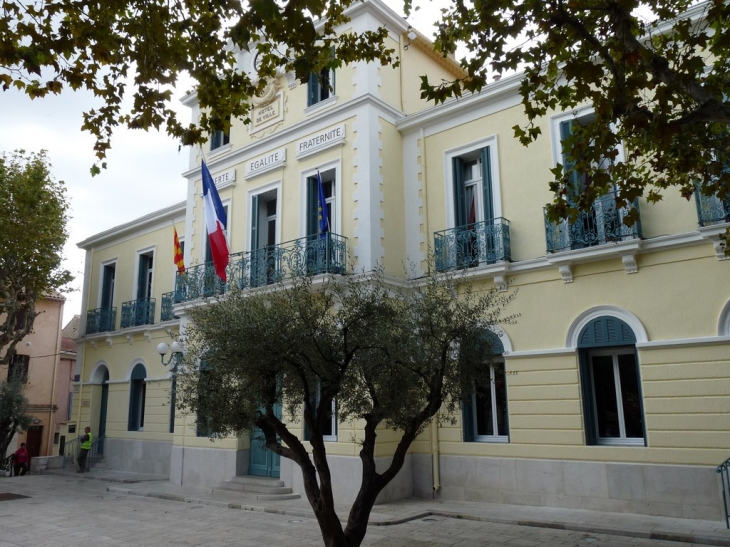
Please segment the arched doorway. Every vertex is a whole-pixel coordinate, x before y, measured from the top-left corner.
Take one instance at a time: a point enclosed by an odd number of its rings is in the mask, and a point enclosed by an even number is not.
[[[108,369],[105,369],[102,384],[100,408],[99,418],[98,435],[99,442],[98,443],[98,453],[103,454],[105,432],[106,428],[108,402],[109,384],[109,374]]]

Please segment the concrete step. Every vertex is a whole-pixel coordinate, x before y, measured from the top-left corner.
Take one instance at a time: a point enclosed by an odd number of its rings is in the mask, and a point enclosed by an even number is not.
[[[280,501],[291,500],[300,498],[299,494],[267,494],[244,491],[233,491],[229,489],[213,488],[212,491],[214,493],[225,494],[229,496],[235,493],[236,496],[246,500],[259,501]]]
[[[217,487],[218,489],[239,492],[246,492],[275,495],[278,494],[291,494],[293,489],[283,486],[268,486],[256,484],[242,484],[237,482],[223,481]]]
[[[277,478],[253,476],[252,475],[233,476],[228,482],[247,485],[256,485],[274,487],[284,487],[284,482]]]

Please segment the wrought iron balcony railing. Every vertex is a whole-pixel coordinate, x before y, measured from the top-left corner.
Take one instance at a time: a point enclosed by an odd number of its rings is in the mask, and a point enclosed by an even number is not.
[[[173,309],[174,300],[174,296],[175,292],[171,291],[172,292],[163,293],[161,299],[161,314],[160,321],[162,322],[174,319],[175,317]]]
[[[117,307],[107,307],[87,311],[86,330],[86,335],[115,330],[116,316]]]
[[[150,324],[154,324],[155,298],[146,298],[129,301],[122,303],[121,328],[126,328]]]
[[[467,268],[474,267],[479,265],[511,260],[511,251],[509,221],[504,218],[497,218],[436,232],[434,234],[435,266],[437,271],[444,271],[457,268]]]
[[[730,222],[730,195],[722,200],[715,195],[707,196],[702,194],[699,188],[695,191],[695,200],[697,208],[699,226],[705,226],[728,222]]]
[[[227,283],[223,283],[216,273],[212,262],[190,267],[176,277],[174,302],[183,302],[222,294],[236,286],[241,289],[253,288],[275,283],[299,275],[315,275],[325,273],[343,274],[346,270],[347,239],[337,234],[326,233],[321,236],[310,236],[249,252],[238,253],[230,255],[227,271]]]
[[[612,192],[598,198],[593,204],[590,211],[581,211],[576,220],[572,223],[565,219],[558,223],[551,223],[545,214],[545,229],[547,245],[547,252],[551,253],[574,249],[580,249],[634,239],[642,238],[640,221],[635,222],[633,226],[628,226],[622,221],[631,209],[638,209],[638,204],[636,200],[627,207],[617,207],[614,193]]]

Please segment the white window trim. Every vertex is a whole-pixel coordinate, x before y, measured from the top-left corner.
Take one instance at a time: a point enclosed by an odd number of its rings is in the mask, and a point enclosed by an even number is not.
[[[563,164],[562,153],[562,148],[560,126],[562,122],[572,119],[578,119],[592,114],[596,111],[592,105],[587,105],[582,107],[555,115],[550,118],[551,135],[551,139],[553,159],[553,166],[557,166],[558,163]],[[624,154],[623,144],[618,144],[618,155],[614,161],[616,163],[625,161]]]
[[[97,300],[97,304],[96,308],[101,308],[102,302],[103,289],[104,281],[104,269],[105,267],[113,264],[115,267],[115,275],[114,286],[112,294],[112,308],[116,300],[117,285],[118,277],[117,279],[118,270],[117,266],[118,258],[114,258],[106,261],[101,262],[99,272],[99,282]]]
[[[613,348],[599,349],[588,349],[588,356],[589,361],[588,365],[591,369],[591,393],[594,418],[594,426],[596,429],[596,445],[607,446],[645,446],[645,437],[633,437],[629,438],[625,436],[625,420],[623,410],[623,396],[619,397],[621,390],[617,359],[619,355],[635,355],[635,347],[618,347]],[[598,422],[598,412],[596,398],[595,376],[593,374],[591,358],[594,356],[611,356],[614,373],[614,381],[616,392],[616,401],[618,413],[619,429],[624,431],[624,436],[618,437],[600,437]],[[643,399],[641,402],[642,414],[643,420]],[[636,361],[637,370],[639,365]]]
[[[153,261],[152,270],[152,279],[150,293],[151,294],[150,298],[154,298],[155,290],[154,292],[155,286],[154,282],[157,263],[156,250],[156,244],[148,247],[136,250],[131,291],[131,301],[137,300],[137,286],[139,275],[140,256],[143,255],[152,254]]]
[[[251,220],[253,217],[253,212],[252,205],[254,196],[258,196],[274,190],[276,191],[277,198],[275,241],[276,246],[281,243],[282,209],[282,180],[273,182],[248,191],[247,200],[247,223],[245,227],[246,237],[246,248],[249,252],[253,251],[253,242],[251,239]]]
[[[332,399],[331,420],[331,428],[334,433],[333,435],[323,435],[323,441],[328,442],[336,442],[338,439],[338,425],[337,410],[336,399]]]
[[[300,237],[307,237],[307,178],[316,176],[318,169],[320,173],[334,169],[335,173],[334,200],[332,208],[334,216],[335,233],[342,235],[342,217],[341,210],[342,198],[341,200],[342,186],[341,163],[339,159],[324,163],[314,168],[306,170],[300,172],[300,227],[299,229]]]
[[[464,156],[486,147],[490,147],[490,161],[494,218],[498,218],[503,217],[502,208],[499,161],[497,135],[493,135],[484,139],[444,151],[443,155],[444,159],[444,172],[446,215],[446,228],[456,228],[455,221],[454,205],[453,174],[452,168],[454,158]],[[482,209],[485,204],[481,204]]]
[[[474,442],[503,443],[509,443],[509,433],[506,435],[493,434],[495,435],[480,435],[476,433],[477,431],[476,392],[471,396],[472,398],[473,416],[472,416],[474,436]],[[496,420],[497,413],[496,392],[496,388],[494,380],[495,370],[495,364],[490,364],[490,382],[493,424],[494,431],[498,431]],[[505,391],[507,390],[506,381],[506,374],[505,377]],[[502,358],[502,364],[504,364],[504,360]]]

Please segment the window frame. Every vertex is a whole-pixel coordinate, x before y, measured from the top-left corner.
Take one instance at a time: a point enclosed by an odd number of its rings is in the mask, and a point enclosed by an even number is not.
[[[30,355],[21,354],[13,353],[10,357],[8,364],[8,368],[7,379],[9,380],[12,376],[13,372],[16,367],[22,367],[22,372],[21,379],[23,384],[27,384],[29,375],[29,367]]]
[[[114,266],[114,279],[112,283],[110,305],[106,308],[113,308],[116,300],[117,279],[118,267],[118,258],[115,258],[101,262],[100,267],[99,284],[98,288],[97,305],[96,307],[100,309],[104,308],[103,304],[104,296],[104,278],[105,268],[109,266]]]
[[[594,444],[598,446],[646,446],[646,434],[643,399],[639,375],[639,364],[635,349],[630,346],[614,346],[602,348],[591,348],[584,351],[590,378],[591,400],[587,403],[592,405],[593,411],[592,419],[593,437]],[[604,437],[600,436],[596,390],[596,382],[592,360],[594,356],[602,357],[611,356],[614,382],[614,392],[620,433],[619,437]],[[624,409],[625,403],[621,389],[621,380],[618,359],[618,355],[629,355],[633,356],[636,369],[636,379],[640,401],[640,410],[642,425],[642,437],[626,437],[626,431]]]
[[[446,229],[458,228],[455,209],[456,197],[454,189],[455,178],[453,166],[456,159],[479,155],[482,149],[489,148],[489,171],[491,182],[492,208],[492,219],[503,218],[500,177],[498,139],[496,134],[443,152],[445,205],[446,209]],[[477,200],[477,222],[480,214],[482,220],[488,220],[484,218],[485,210],[482,195]],[[479,194],[483,193],[480,188]]]
[[[209,149],[211,153],[218,153],[230,149],[230,136],[232,125],[230,125],[228,131],[218,130],[210,134],[209,139],[210,145]],[[227,122],[230,124],[231,120],[231,116],[229,114],[226,118]]]
[[[282,193],[282,181],[278,180],[248,191],[247,200],[247,216],[248,220],[246,228],[246,248],[248,252],[252,252],[258,249],[258,244],[254,242],[254,234],[252,228],[252,221],[256,213],[254,211],[254,203],[260,206],[259,199],[261,195],[274,191],[276,194],[276,214],[275,245],[282,243],[281,239],[282,211],[283,198]],[[256,231],[257,238],[261,227],[261,223],[259,218],[259,224]]]
[[[333,434],[329,435],[323,435],[322,438],[323,442],[338,442],[338,419],[336,398],[333,398],[330,419],[331,420],[330,427]],[[306,423],[302,417],[302,432],[303,440],[310,442],[311,440],[311,435],[306,424]],[[321,387],[318,381],[318,383],[314,397],[313,405],[315,409],[318,407],[320,400]]]
[[[336,76],[335,69],[326,67],[318,72],[310,72],[310,76],[307,82],[307,109],[322,105],[328,102],[333,102],[337,99],[336,90]],[[323,79],[321,76],[327,71],[327,87],[323,87]],[[322,97],[323,91],[326,89],[327,97]]]
[[[509,417],[507,395],[506,371],[505,369],[504,380],[505,422],[506,434],[501,436],[498,432],[498,423],[497,416],[498,412],[497,405],[497,399],[495,375],[495,366],[502,366],[504,369],[504,358],[501,356],[494,356],[493,362],[488,365],[490,369],[490,394],[492,421],[492,427],[496,434],[490,435],[483,435],[478,433],[477,412],[477,397],[476,388],[471,396],[472,412],[472,426],[474,434],[471,442],[510,443],[509,429]]]
[[[342,171],[340,159],[321,164],[310,169],[305,170],[300,173],[300,195],[303,197],[300,200],[300,237],[310,237],[308,221],[310,212],[309,207],[309,195],[308,188],[309,180],[317,175],[317,170],[322,174],[334,171],[332,178],[333,186],[333,198],[326,200],[332,204],[331,208],[332,214],[329,218],[330,224],[330,233],[342,235],[342,214],[341,210],[342,206]]]

